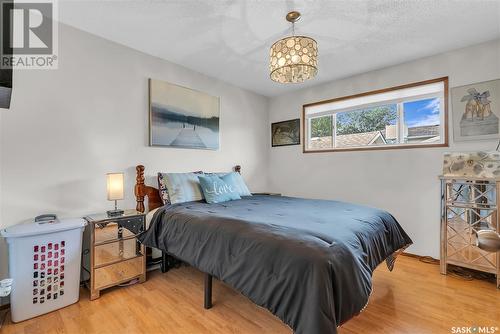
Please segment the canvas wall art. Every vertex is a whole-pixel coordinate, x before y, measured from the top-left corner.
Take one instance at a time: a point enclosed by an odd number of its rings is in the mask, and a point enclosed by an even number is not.
[[[149,79],[150,99],[150,145],[183,148],[217,150],[219,147],[219,133],[220,103],[219,98],[208,94],[159,80]]]
[[[300,145],[300,119],[294,119],[292,120],[285,121],[274,123],[273,122],[271,126],[272,134],[272,147],[281,146],[296,145]]]
[[[499,125],[500,109],[500,79],[457,87],[452,88],[451,92],[453,113],[454,137],[454,141],[459,141],[489,139],[496,139],[500,137]]]

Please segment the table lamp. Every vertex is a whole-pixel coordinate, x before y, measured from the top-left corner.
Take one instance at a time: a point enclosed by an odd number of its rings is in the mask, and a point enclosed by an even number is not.
[[[117,209],[117,200],[122,200],[124,197],[124,173],[107,173],[107,199],[115,202],[115,209],[106,211],[109,217],[118,216],[123,214],[125,210]]]

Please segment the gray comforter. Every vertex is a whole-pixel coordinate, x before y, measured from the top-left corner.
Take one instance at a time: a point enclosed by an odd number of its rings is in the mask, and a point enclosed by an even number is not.
[[[139,238],[146,246],[158,248],[227,283],[257,304],[265,307],[287,324],[298,334],[315,334],[336,333],[338,326],[358,314],[366,305],[372,289],[371,275],[374,269],[394,252],[411,244],[411,240],[396,221],[388,212],[368,207],[336,201],[314,200],[274,196],[251,196],[240,200],[216,204],[193,202],[165,206],[157,211],[148,230]]]

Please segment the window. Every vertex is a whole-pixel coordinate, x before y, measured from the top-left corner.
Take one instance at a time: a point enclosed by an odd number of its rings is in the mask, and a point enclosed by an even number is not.
[[[305,129],[304,152],[381,149],[396,148],[407,148],[427,146],[447,146],[447,94],[448,78],[442,78],[423,82],[380,90],[372,92],[304,105],[303,112]]]

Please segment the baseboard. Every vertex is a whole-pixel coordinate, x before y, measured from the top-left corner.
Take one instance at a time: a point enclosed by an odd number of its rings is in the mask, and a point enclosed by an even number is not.
[[[426,258],[431,259],[437,261],[439,261],[439,259],[434,258],[430,256],[423,256],[411,253],[405,252],[404,251],[401,255],[418,259]]]

